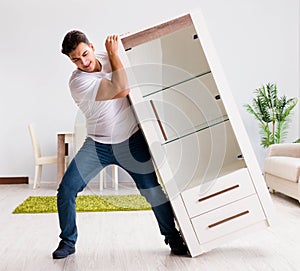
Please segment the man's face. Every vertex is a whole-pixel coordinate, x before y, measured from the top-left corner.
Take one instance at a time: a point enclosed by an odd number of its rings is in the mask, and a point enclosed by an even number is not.
[[[94,72],[99,71],[99,66],[94,54],[95,49],[93,48],[95,47],[91,44],[87,44],[83,42],[79,43],[75,50],[72,51],[69,55],[70,58],[73,63],[81,70],[87,72]]]

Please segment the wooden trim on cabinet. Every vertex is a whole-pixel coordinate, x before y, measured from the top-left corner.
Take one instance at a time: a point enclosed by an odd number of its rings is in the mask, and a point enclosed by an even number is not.
[[[162,134],[165,141],[167,141],[167,139],[168,139],[163,127],[162,123],[160,119],[157,111],[154,104],[153,100],[150,100],[150,103],[153,110],[159,126]]]
[[[215,193],[202,198],[198,199],[198,202],[200,202],[208,199],[221,194],[240,187],[239,186],[238,184],[236,185],[235,185],[231,187],[225,189],[217,192]]]
[[[153,27],[147,29],[131,35],[121,38],[121,40],[125,50],[128,50],[134,47],[152,40],[157,39],[163,36],[179,30],[187,27],[191,25],[192,24],[192,20],[190,14],[188,14],[172,20]]]
[[[224,223],[239,217],[245,215],[249,213],[248,209],[247,211],[242,212],[240,213],[227,218],[219,221],[215,223],[208,225],[208,228],[212,228]]]

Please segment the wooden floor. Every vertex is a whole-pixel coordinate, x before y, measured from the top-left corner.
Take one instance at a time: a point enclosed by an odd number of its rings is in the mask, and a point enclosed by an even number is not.
[[[168,247],[164,243],[153,215],[151,211],[94,213],[79,213],[77,217],[79,232],[79,237],[75,254],[61,260],[53,260],[51,254],[59,242],[58,236],[59,232],[57,214],[38,214],[30,215],[12,214],[13,209],[30,195],[56,195],[55,185],[43,184],[41,188],[33,191],[30,185],[21,184],[17,185],[0,185],[0,206],[1,210],[0,221],[0,270],[19,271],[38,271],[45,270],[49,271],[64,270],[74,271],[111,270],[133,271],[150,270],[180,270],[241,271],[248,270],[279,271],[300,270],[300,204],[296,201],[279,194],[272,195],[277,215],[277,221],[271,228],[249,235],[194,258],[172,256]],[[137,193],[136,189],[130,186],[120,185],[119,193]],[[83,193],[99,193],[96,185],[91,185]],[[110,195],[116,191],[106,188],[105,193]]]

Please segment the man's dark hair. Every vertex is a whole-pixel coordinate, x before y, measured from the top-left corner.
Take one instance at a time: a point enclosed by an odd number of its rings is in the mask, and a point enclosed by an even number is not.
[[[76,30],[72,30],[66,34],[62,43],[62,48],[61,52],[66,55],[69,56],[70,53],[74,50],[75,50],[79,43],[83,42],[89,45],[90,43],[88,39],[85,34],[80,31]]]

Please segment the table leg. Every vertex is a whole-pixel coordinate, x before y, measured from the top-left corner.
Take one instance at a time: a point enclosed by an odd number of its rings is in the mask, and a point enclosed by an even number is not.
[[[65,170],[65,134],[58,134],[57,150],[57,187],[58,187],[64,174]]]

